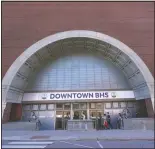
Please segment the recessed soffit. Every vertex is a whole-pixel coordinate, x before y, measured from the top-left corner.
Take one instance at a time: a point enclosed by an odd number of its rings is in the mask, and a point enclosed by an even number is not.
[[[46,61],[50,59],[55,59],[60,56],[70,53],[79,51],[80,52],[90,52],[99,56],[101,56],[110,61],[120,69],[121,69],[129,81],[129,82],[133,88],[133,89],[139,87],[144,86],[147,84],[144,80],[144,78],[139,70],[132,60],[125,54],[121,51],[115,47],[105,42],[94,39],[79,37],[77,38],[70,38],[62,40],[60,40],[54,43],[50,44],[43,48],[38,51],[34,54],[26,61],[25,65],[27,65],[27,67],[21,67],[17,73],[18,77],[23,77],[21,78],[25,80],[23,83],[23,87],[22,85],[23,91],[26,86],[28,82],[30,76],[32,71],[34,71]],[[29,68],[30,70],[26,69]]]

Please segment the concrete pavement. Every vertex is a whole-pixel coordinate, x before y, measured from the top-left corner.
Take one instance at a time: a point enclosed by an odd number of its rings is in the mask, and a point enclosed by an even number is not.
[[[63,130],[41,131],[12,131],[2,130],[2,140],[43,140],[49,140],[53,141],[62,140],[99,140],[97,139],[104,140],[153,140],[154,142],[154,131],[152,130],[105,130],[95,131],[97,130],[91,131],[67,131]]]
[[[2,148],[37,148],[154,148],[154,141],[135,140],[125,141],[119,141],[113,140],[115,141],[99,140],[82,140],[78,141],[74,140],[56,141],[36,141],[30,140],[32,141],[2,141]]]

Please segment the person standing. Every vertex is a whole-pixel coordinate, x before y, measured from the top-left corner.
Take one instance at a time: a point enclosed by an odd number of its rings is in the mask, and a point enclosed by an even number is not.
[[[110,129],[113,129],[113,127],[111,123],[111,118],[109,112],[107,112],[107,119],[108,125]]]
[[[65,117],[65,131],[67,128],[67,123],[70,118],[70,116],[68,112]]]
[[[36,117],[35,121],[36,119],[36,128],[34,129],[39,130],[40,130],[41,123],[39,119],[39,117]]]
[[[108,125],[107,118],[106,114],[104,114],[103,119],[103,127],[104,129],[108,129]]]
[[[99,130],[100,130],[102,125],[102,117],[101,113],[99,113],[98,122],[97,121],[98,125],[97,123],[98,129]]]
[[[123,125],[123,119],[121,114],[120,112],[117,120],[117,129],[121,129]]]

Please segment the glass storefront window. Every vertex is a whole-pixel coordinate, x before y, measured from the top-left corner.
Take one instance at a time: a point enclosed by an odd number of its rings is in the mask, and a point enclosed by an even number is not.
[[[103,116],[103,111],[101,110],[98,110],[96,111],[97,115],[98,119],[100,115]]]
[[[64,108],[65,110],[69,110],[71,108],[71,104],[70,103],[66,103],[65,105],[64,103]]]
[[[46,110],[46,104],[41,104],[40,106],[40,110]]]
[[[104,107],[102,105],[104,104],[101,103],[96,103],[96,109],[102,109]]]
[[[113,108],[119,108],[119,103],[117,102],[113,102]]]
[[[63,114],[65,119],[67,117],[67,113],[70,119],[70,111],[64,111]]]
[[[57,105],[56,103],[56,108],[59,109],[63,109],[63,104],[59,103]]]
[[[83,111],[84,110],[81,110],[77,111],[72,112],[74,113],[73,118],[74,119],[82,119],[82,111],[84,115],[85,115],[85,119],[87,119],[87,111],[85,110]]]
[[[32,110],[38,110],[38,105],[32,105]]]
[[[53,110],[54,108],[54,104],[48,104],[48,110]]]
[[[105,108],[112,108],[112,104],[110,103],[105,103]]]
[[[79,104],[77,103],[73,103],[73,109],[79,109]]]
[[[63,112],[61,111],[56,111],[56,117],[58,118],[62,118],[63,116]]]
[[[95,109],[95,103],[90,103],[89,106],[90,104],[90,109]]]
[[[122,108],[126,108],[126,102],[120,102],[121,109]]]
[[[90,113],[90,118],[96,118],[97,116],[96,111],[92,111],[88,112]]]
[[[86,103],[80,103],[80,109],[86,109],[87,108]]]

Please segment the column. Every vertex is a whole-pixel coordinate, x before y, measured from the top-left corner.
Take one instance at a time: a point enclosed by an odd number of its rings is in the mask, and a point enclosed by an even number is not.
[[[71,120],[73,120],[73,104],[71,102],[71,108],[70,112]]]
[[[89,107],[89,103],[87,101],[87,117],[88,121],[90,118]]]

